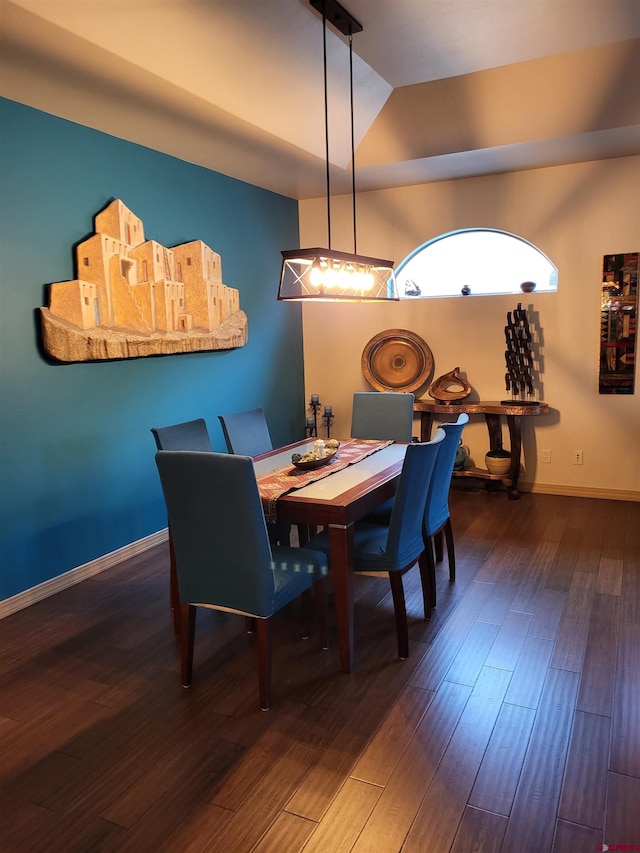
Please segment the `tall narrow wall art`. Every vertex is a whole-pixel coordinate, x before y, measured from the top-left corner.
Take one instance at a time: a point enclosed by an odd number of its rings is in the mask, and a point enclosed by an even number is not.
[[[599,394],[634,394],[637,331],[639,252],[633,253],[605,255],[603,261],[603,267],[601,291],[600,327]]]

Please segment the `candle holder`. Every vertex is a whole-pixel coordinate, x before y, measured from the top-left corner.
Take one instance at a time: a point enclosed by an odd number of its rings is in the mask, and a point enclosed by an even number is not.
[[[313,418],[307,418],[307,422],[306,429],[308,437],[318,437],[318,428],[317,423],[318,411],[321,405],[318,394],[312,394],[310,399],[309,406],[313,413]]]
[[[325,406],[323,416],[323,422],[326,427],[327,433],[327,438],[330,438],[331,423],[334,417],[332,410],[332,406]]]

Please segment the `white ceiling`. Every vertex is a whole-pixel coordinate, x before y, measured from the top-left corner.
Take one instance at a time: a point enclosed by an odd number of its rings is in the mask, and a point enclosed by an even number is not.
[[[365,28],[353,37],[357,188],[362,190],[640,153],[640,0],[343,0],[343,5]],[[306,0],[0,0],[2,27],[0,93],[6,97],[295,198],[323,196],[326,188],[321,19]],[[351,191],[348,47],[344,38],[327,26],[331,192]]]

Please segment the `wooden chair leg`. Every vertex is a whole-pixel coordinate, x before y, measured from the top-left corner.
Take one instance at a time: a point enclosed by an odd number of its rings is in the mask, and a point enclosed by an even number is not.
[[[313,593],[317,622],[320,636],[321,648],[326,651],[329,647],[328,626],[327,590],[327,581],[323,578],[315,583],[313,587]]]
[[[435,564],[432,543],[429,538],[425,543],[425,549],[419,559],[419,566],[423,596],[424,614],[425,619],[429,619],[431,609],[436,608],[436,595]]]
[[[400,571],[394,571],[389,573],[394,609],[397,635],[398,653],[400,659],[407,659],[409,655],[408,627],[402,575]]]
[[[443,541],[442,528],[435,533],[433,540],[435,548],[435,562],[438,563],[442,562],[444,557],[443,545]]]
[[[192,679],[193,657],[196,619],[196,606],[188,604],[180,604],[181,626],[181,667],[182,683],[183,687],[190,687]]]
[[[245,618],[245,629],[247,634],[251,634],[255,633],[256,629],[256,621],[255,617],[247,616]]]
[[[449,575],[450,581],[455,581],[456,574],[455,551],[453,532],[450,518],[448,518],[444,526],[444,532],[446,540],[449,566]]]
[[[170,598],[170,605],[172,612],[174,631],[180,633],[180,614],[181,614],[177,576],[176,561],[172,537],[170,527],[168,533],[170,564],[170,580],[169,584]]]
[[[311,630],[311,589],[305,589],[300,596],[300,603],[302,614],[303,633],[301,637],[305,640],[309,638]]]
[[[258,675],[259,685],[259,706],[261,710],[269,710],[270,706],[271,680],[271,645],[272,639],[270,618],[257,620]]]

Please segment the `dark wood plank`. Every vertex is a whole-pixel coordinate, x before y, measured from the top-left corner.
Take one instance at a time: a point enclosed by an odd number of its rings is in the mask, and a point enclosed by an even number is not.
[[[575,572],[571,579],[564,613],[559,627],[551,663],[552,667],[576,672],[580,672],[589,628],[593,596],[594,582],[594,575]]]
[[[617,653],[620,605],[620,598],[605,594],[595,594],[594,597],[585,649],[579,693],[577,703],[577,709],[588,713],[611,717],[613,700]]]
[[[578,683],[577,673],[550,669],[547,678],[530,740],[504,841],[504,850],[547,850],[551,847],[569,738]]]
[[[510,675],[508,671],[484,667],[425,795],[402,848],[407,853],[422,853],[427,849],[450,849],[462,817],[509,682]]]
[[[285,851],[289,853],[297,853],[304,848],[311,835],[317,827],[316,823],[286,812],[281,812],[260,840],[252,849],[252,853],[281,853]],[[173,848],[174,850],[178,849],[182,852],[182,848]]]
[[[178,850],[182,853],[199,853],[206,848],[212,838],[217,835],[225,824],[232,816],[232,812],[208,803],[201,803],[189,812],[158,848],[158,853],[173,853]]]
[[[493,645],[499,629],[498,625],[475,621],[471,627],[445,675],[446,680],[468,685],[473,687],[483,667],[486,658]]]
[[[566,606],[567,592],[543,588],[535,599],[533,616],[529,630],[530,636],[556,641],[557,632]]]
[[[506,702],[530,708],[537,708],[547,674],[547,668],[553,652],[554,644],[553,640],[529,636],[525,640],[514,671],[506,697]]]
[[[602,831],[588,827],[581,826],[564,821],[558,820],[556,826],[553,845],[550,853],[567,853],[567,851],[599,851],[603,842],[603,835]]]
[[[362,753],[351,773],[352,778],[382,786],[386,784],[434,696],[433,692],[409,686],[403,692],[373,738]]]
[[[211,851],[232,850],[250,850],[261,838],[282,810],[293,793],[318,758],[317,750],[294,741],[282,756],[262,778],[248,797],[225,824],[206,849]]]
[[[352,849],[354,843],[376,804],[382,792],[382,788],[354,779],[348,778],[327,810],[322,821],[314,831],[304,849],[305,853],[325,853],[330,850],[336,851]]]
[[[558,816],[567,821],[603,830],[606,799],[607,773],[609,750],[610,718],[576,711],[558,812]]]
[[[392,705],[391,697],[396,698],[420,662],[419,656],[410,656],[409,660],[401,661],[396,659],[376,668],[376,673],[367,679],[367,688],[353,706],[350,714],[339,718],[336,736],[323,752],[287,804],[287,810],[312,820],[320,820],[364,749],[381,725]]]
[[[638,806],[640,802],[640,778],[633,776],[627,776],[611,772],[608,776],[607,795],[607,810],[605,819],[604,836],[610,843],[638,845],[640,836],[640,814]]]
[[[503,703],[468,801],[471,806],[508,817],[510,813],[535,717],[533,709]]]
[[[638,664],[638,651],[640,647],[640,624],[622,622],[620,626],[618,649],[618,658],[615,681],[611,741],[610,771],[640,778],[640,670]]]
[[[473,808],[467,806],[461,821],[453,844],[451,848],[451,853],[500,853],[507,824],[507,818],[499,815]]]
[[[361,834],[352,849],[356,853],[374,850],[387,851],[400,850],[457,723],[471,692],[470,687],[444,682],[423,717],[400,762],[389,780]]]
[[[545,584],[546,588],[562,591],[568,591],[575,569],[583,535],[581,530],[577,530],[573,528],[567,528],[563,534],[552,565]]]
[[[530,627],[532,614],[509,610],[506,614],[486,659],[485,664],[490,667],[506,669],[513,671],[516,666]]]
[[[422,661],[416,670],[410,683],[415,686],[428,690],[436,690],[444,678],[479,612],[487,598],[493,588],[492,584],[474,582],[462,600],[427,651]]]

